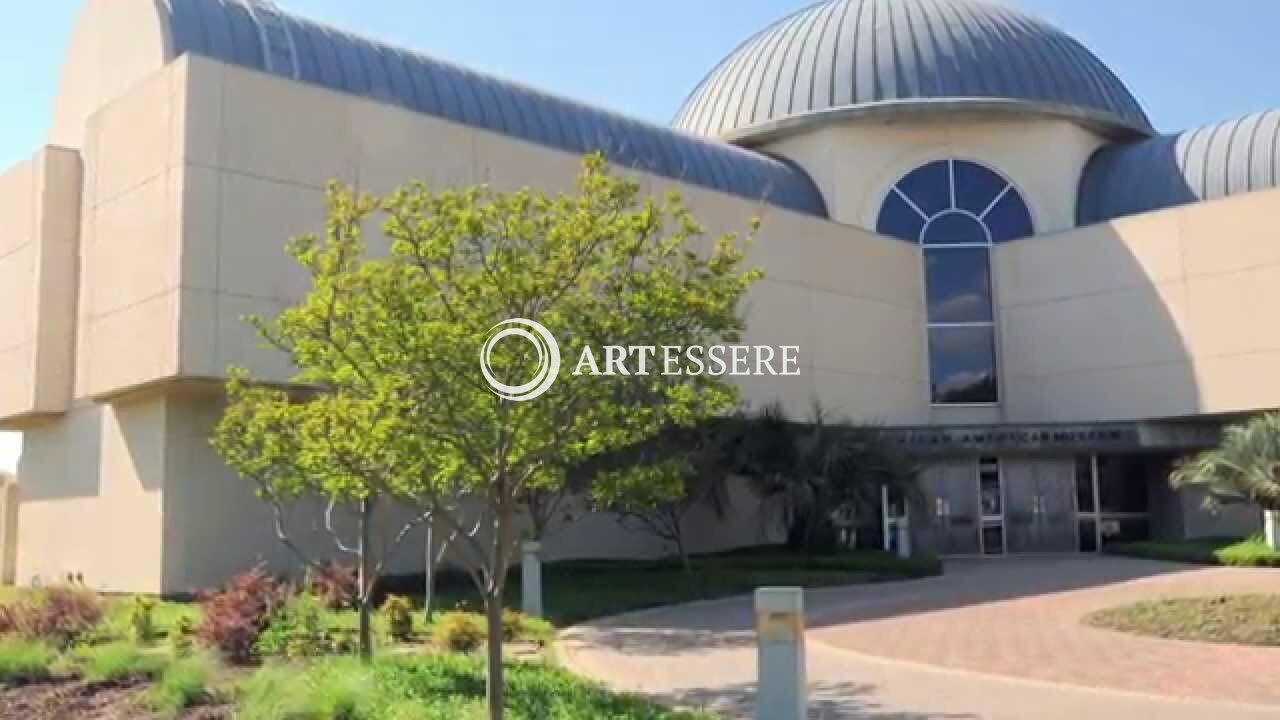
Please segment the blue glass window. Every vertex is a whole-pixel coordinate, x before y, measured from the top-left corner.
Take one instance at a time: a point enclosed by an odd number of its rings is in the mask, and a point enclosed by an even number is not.
[[[950,161],[937,161],[923,166],[913,171],[898,182],[897,189],[919,208],[925,216],[930,217],[952,207],[950,168]]]
[[[903,177],[889,191],[878,215],[877,232],[923,245],[931,394],[933,404],[993,404],[999,401],[995,324],[990,267],[991,244],[1029,236],[1034,230],[1030,212],[1020,193],[999,173],[976,163],[959,160],[939,160],[924,165]]]
[[[1008,182],[996,173],[975,163],[959,161],[954,163],[956,207],[980,217],[1009,186]]]
[[[921,241],[925,246],[962,244],[977,245],[988,245],[989,238],[986,226],[975,216],[960,211],[948,210],[932,218],[927,224],[921,236]]]
[[[993,319],[988,250],[981,248],[928,248],[924,251],[928,322],[940,324],[973,323],[991,323]]]
[[[877,229],[880,234],[886,235],[914,242],[918,241],[925,224],[925,217],[910,205],[898,191],[894,190],[889,193],[881,208]]]
[[[1025,204],[1016,192],[1010,191],[997,201],[986,214],[984,221],[991,231],[994,242],[1003,242],[1033,235],[1033,228],[1030,214]]]
[[[990,325],[967,326],[931,326],[928,331],[930,363],[931,399],[934,404],[992,404],[998,402],[998,389],[995,352],[994,327]]]

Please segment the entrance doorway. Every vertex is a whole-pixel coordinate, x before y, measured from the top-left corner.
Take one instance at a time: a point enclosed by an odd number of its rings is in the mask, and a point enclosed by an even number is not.
[[[1074,492],[1075,482],[1072,463],[1064,459],[1028,459],[1005,462],[1008,540],[1008,551],[1015,553],[1054,553],[1073,552],[1077,550],[1077,534]]]
[[[929,466],[919,479],[924,497],[923,507],[911,511],[914,538],[922,546],[943,556],[1000,556],[1008,554],[1095,552],[1108,542],[1144,539],[1151,534],[1149,486],[1164,483],[1170,458],[1145,455],[1116,455],[982,457],[941,461]],[[887,512],[885,528],[896,527],[901,511]]]
[[[1108,542],[1123,542],[1148,539],[1152,534],[1150,489],[1153,484],[1164,485],[1174,457],[1154,455],[1083,455],[1075,458],[1075,494],[1076,498],[1078,549],[1083,552],[1097,552]]]

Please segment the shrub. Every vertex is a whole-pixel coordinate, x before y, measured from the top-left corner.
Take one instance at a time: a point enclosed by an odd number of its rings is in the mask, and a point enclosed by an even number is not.
[[[51,667],[57,659],[57,652],[46,643],[15,638],[0,639],[0,682],[13,684],[32,682],[47,679],[51,674]]]
[[[407,598],[400,596],[392,595],[387,598],[381,609],[387,624],[388,633],[393,640],[399,642],[406,642],[412,639],[413,633],[413,606]]]
[[[359,587],[357,567],[330,561],[317,568],[308,568],[306,585],[307,592],[321,599],[326,609],[333,611],[355,608]]]
[[[1105,553],[1166,561],[1213,565],[1223,565],[1247,567],[1280,567],[1280,553],[1269,548],[1261,536],[1255,536],[1244,540],[1225,537],[1211,537],[1177,541],[1144,541],[1108,544],[1103,548]]]
[[[154,642],[156,634],[154,619],[155,600],[141,596],[135,596],[129,609],[128,621],[134,640],[145,645]]]
[[[184,710],[207,702],[212,696],[209,685],[215,671],[213,659],[203,656],[193,656],[170,664],[162,673],[155,685],[148,689],[142,698],[143,705],[154,712],[169,717],[175,717]]]
[[[485,621],[478,614],[457,612],[448,612],[439,616],[432,629],[433,642],[439,647],[454,652],[472,653],[481,646],[486,637]]]
[[[505,642],[522,641],[535,643],[541,646],[547,645],[554,636],[555,631],[551,623],[540,618],[531,617],[523,613],[512,610],[504,610],[503,617],[503,633]]]
[[[1220,548],[1214,554],[1217,561],[1224,565],[1246,567],[1280,567],[1280,551],[1272,550],[1262,536],[1255,536],[1246,540]]]
[[[277,611],[284,607],[292,593],[291,588],[273,578],[261,566],[233,578],[221,591],[202,595],[203,617],[197,629],[197,636],[205,646],[220,652],[231,662],[243,664],[251,661],[259,637]]]
[[[115,642],[103,645],[84,647],[77,650],[75,654],[76,662],[84,679],[92,683],[120,683],[154,678],[162,673],[169,661],[163,656],[148,653],[136,644],[129,642]]]
[[[180,615],[174,622],[168,636],[169,643],[174,656],[180,658],[190,655],[192,648],[192,639],[196,630],[195,621],[188,615]]]
[[[264,656],[271,655],[294,659],[300,659],[320,656],[332,651],[333,645],[325,623],[325,610],[320,599],[308,594],[302,594],[294,597],[273,615],[255,644],[256,654]]]
[[[67,647],[100,625],[104,616],[104,606],[99,597],[93,592],[78,588],[57,586],[45,589],[7,606],[0,620],[0,633],[15,633],[29,640],[44,640],[61,647]]]
[[[16,605],[10,604],[0,604],[0,637],[17,633],[17,624],[15,616],[15,611]]]

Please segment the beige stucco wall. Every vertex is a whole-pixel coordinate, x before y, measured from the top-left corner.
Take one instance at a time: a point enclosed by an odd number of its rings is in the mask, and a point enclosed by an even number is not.
[[[179,376],[220,378],[229,364],[244,364],[260,376],[284,381],[291,371],[277,352],[266,350],[240,318],[246,314],[272,315],[306,291],[308,279],[281,250],[287,237],[323,227],[323,186],[336,178],[382,194],[412,178],[437,186],[487,182],[504,190],[532,185],[552,191],[571,190],[581,158],[526,142],[203,59],[183,57],[171,72],[175,84],[185,78],[185,141],[181,152],[182,206]],[[800,415],[819,394],[831,409],[886,422],[918,422],[925,412],[918,252],[912,247],[858,230],[657,177],[637,174],[648,193],[680,189],[697,216],[713,233],[744,230],[752,216],[760,213],[764,225],[749,258],[769,274],[747,299],[748,342],[801,346],[802,377],[744,382],[746,398],[755,405],[778,398]]]
[[[60,582],[70,575],[81,575],[88,586],[109,591],[161,592],[162,487],[164,482],[165,404],[162,397],[147,397],[116,405],[80,404],[62,419],[25,430],[24,451],[19,467],[21,505],[19,517],[18,582],[22,584]]]
[[[17,427],[39,416],[64,412],[70,403],[77,269],[81,166],[76,152],[48,146],[0,176],[0,216],[5,220],[0,232],[0,307],[4,308],[5,320],[0,325],[0,407],[0,426]]]
[[[865,118],[834,123],[765,144],[760,150],[793,159],[809,173],[825,196],[831,217],[839,222],[875,229],[881,204],[892,185],[910,171],[933,160],[953,158],[971,160],[989,166],[1010,180],[1028,203],[1037,233],[1051,232],[1075,227],[1077,187],[1084,165],[1105,140],[1092,132],[1066,120],[1033,116],[1020,118],[1002,114],[955,113],[940,117],[886,120]]]
[[[170,59],[172,44],[166,24],[161,20],[159,0],[84,0],[70,39],[57,94],[49,137],[50,144],[74,148],[81,148],[88,118],[106,104],[130,89],[141,79],[153,73]]]
[[[1010,421],[1078,421],[1156,418],[1259,410],[1280,406],[1280,325],[1269,321],[1269,309],[1280,306],[1280,235],[1273,224],[1280,193],[1274,189],[1132,217],[1072,231],[1008,243],[995,249],[994,268],[1002,342],[1002,366],[1007,416]]]

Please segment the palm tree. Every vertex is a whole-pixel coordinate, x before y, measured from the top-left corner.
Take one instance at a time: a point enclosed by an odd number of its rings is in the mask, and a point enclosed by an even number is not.
[[[911,498],[918,496],[917,469],[905,454],[891,444],[879,428],[854,424],[846,420],[832,420],[817,402],[809,422],[793,422],[778,405],[766,406],[755,416],[744,421],[742,454],[736,472],[747,477],[758,495],[778,505],[789,545],[811,551],[834,545],[836,537],[835,518],[865,519],[874,515],[880,504],[882,486]]]
[[[1218,448],[1206,451],[1179,463],[1169,478],[1174,489],[1192,486],[1204,488],[1207,492],[1206,505],[1212,507],[1224,501],[1242,501],[1254,503],[1263,509],[1267,542],[1271,548],[1280,550],[1280,458],[1280,413],[1272,412],[1254,417],[1245,423],[1226,428]]]

